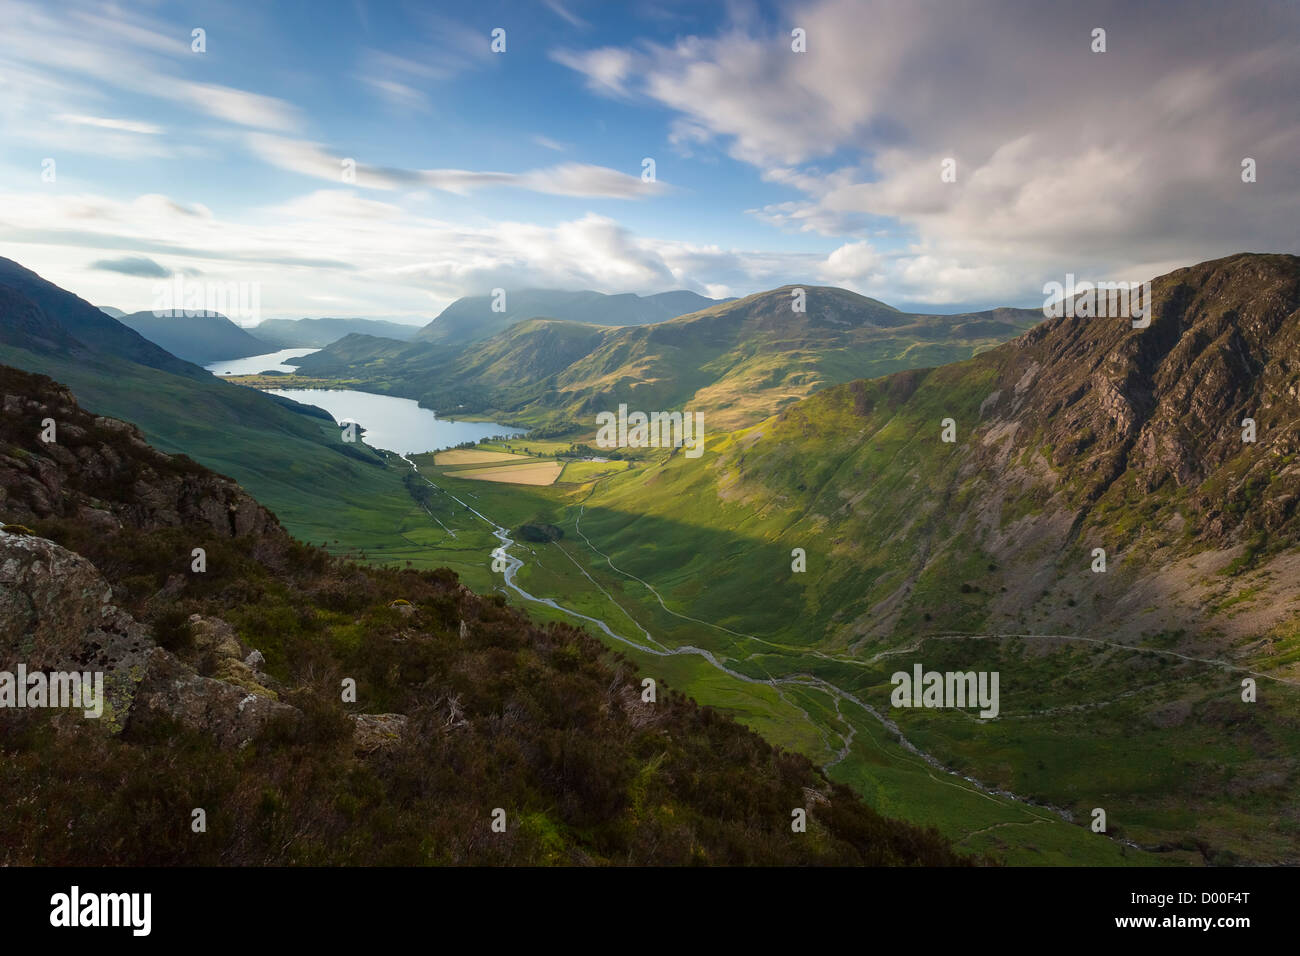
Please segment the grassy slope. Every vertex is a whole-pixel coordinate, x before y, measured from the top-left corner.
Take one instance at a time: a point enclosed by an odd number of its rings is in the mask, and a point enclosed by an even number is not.
[[[129,722],[109,735],[101,722],[67,719],[40,707],[7,714],[0,746],[0,865],[355,865],[724,864],[952,865],[960,862],[942,838],[880,817],[797,755],[782,752],[708,709],[670,693],[642,703],[636,671],[573,628],[536,625],[495,598],[474,596],[447,573],[359,567],[289,538],[242,493],[189,461],[160,459],[129,436],[64,403],[64,395],[33,375],[0,368],[19,411],[0,420],[0,513],[6,552],[13,556],[32,529],[85,556],[112,583],[114,604],[148,626],[151,637],[199,673],[294,706],[234,749],[208,735],[224,706],[209,699],[173,719],[137,700]],[[5,666],[18,656],[71,654],[77,635],[37,634],[35,651],[22,631],[5,627]],[[190,615],[224,619],[246,644],[214,653]],[[384,713],[390,733],[357,747],[352,716]],[[211,560],[203,575],[175,575],[176,559],[198,544]],[[267,676],[231,666],[249,643],[264,653]],[[55,447],[41,441],[36,422],[57,407],[62,427]],[[38,618],[75,592],[33,592]],[[205,807],[209,829],[197,838],[183,825],[194,806]],[[243,518],[234,538],[221,511],[232,499]],[[356,700],[341,701],[338,689],[344,675],[356,681]],[[807,832],[789,827],[794,807],[808,810]],[[84,509],[110,510],[120,521],[88,521]],[[488,832],[495,806],[507,814],[503,833]],[[31,529],[6,523],[21,516]]]
[[[988,390],[988,365],[978,362],[823,393],[785,417],[711,442],[704,460],[642,461],[643,467],[588,486],[545,489],[493,486],[430,474],[448,491],[509,527],[537,519],[564,527],[566,539],[551,545],[516,545],[530,553],[518,582],[529,591],[609,622],[617,632],[642,642],[703,647],[757,680],[814,675],[884,710],[893,663],[897,634],[977,630],[985,620],[991,595],[980,577],[996,573],[951,518],[977,491],[947,447],[935,440],[940,417],[970,421]],[[884,812],[935,823],[966,848],[997,850],[1012,862],[1194,862],[1198,839],[1227,861],[1233,852],[1257,860],[1296,856],[1297,826],[1284,808],[1291,784],[1270,771],[1297,749],[1296,698],[1287,687],[1270,688],[1268,705],[1225,733],[1222,722],[1152,721],[1159,706],[1220,710],[1230,684],[1219,669],[1161,655],[1158,635],[1144,651],[1068,642],[926,639],[916,655],[929,669],[997,669],[1003,673],[1003,718],[991,725],[954,712],[892,712],[909,739],[944,762],[984,780],[1073,810],[1080,821],[1094,805],[1107,807],[1112,828],[1142,843],[1182,846],[1156,855],[1136,853],[1036,809],[979,794],[960,780],[933,770],[904,750],[858,705],[814,688],[740,680],[691,655],[661,656],[631,649],[630,656],[699,700],[727,708],[772,739],[829,763],[854,731],[847,753],[832,769]],[[487,556],[497,544],[481,521],[445,496],[433,495],[427,513],[409,502],[386,501],[404,542],[381,556],[431,567],[449,563],[480,591],[498,585]],[[857,614],[906,583],[908,597],[886,636]],[[955,545],[927,559],[909,583],[918,523]],[[809,573],[790,574],[790,548],[808,548]],[[1007,501],[998,522],[1011,521],[1034,503]],[[746,457],[747,443],[765,434],[763,460]],[[868,502],[847,520],[836,513],[853,500]],[[653,584],[667,609],[630,574]],[[540,617],[566,615],[530,604]]]
[[[782,649],[755,659],[754,665],[777,673],[797,666],[885,706],[893,664],[887,656],[875,667],[861,663],[926,633],[979,632],[1001,576],[955,517],[979,490],[970,477],[957,474],[954,448],[938,443],[935,424],[947,413],[962,421],[986,389],[986,369],[974,362],[929,373],[904,403],[879,392],[899,381],[869,383],[859,396],[846,389],[823,393],[780,423],[769,422],[768,458],[752,463],[739,453],[723,469],[693,468],[685,459],[612,483],[589,503],[582,525],[619,568],[653,583],[687,613],[792,647],[811,644],[816,653],[801,656]],[[896,718],[910,739],[945,762],[990,783],[1086,814],[1094,806],[1107,807],[1111,820],[1142,844],[1194,844],[1254,859],[1295,859],[1300,850],[1300,830],[1294,817],[1294,754],[1300,742],[1300,694],[1293,685],[1269,683],[1268,700],[1257,707],[1235,707],[1241,674],[1173,656],[1167,635],[1151,635],[1141,652],[1084,641],[934,639],[894,660],[921,660],[927,668],[997,670],[1003,675],[1003,718],[992,726],[951,711],[901,711]],[[1085,603],[1094,584],[1082,543],[1077,561],[1062,568],[1056,585]],[[906,596],[894,627],[870,633],[877,621],[861,614],[901,588]],[[807,576],[788,572],[792,547],[809,550]],[[948,548],[919,557],[921,525]],[[735,485],[747,468],[759,469],[764,479],[740,493]],[[726,455],[752,436],[741,433],[718,445],[717,454]],[[1281,664],[1277,657],[1243,662],[1266,671]],[[864,421],[854,410],[854,398],[875,409]],[[821,654],[850,655],[854,663],[829,662]],[[756,581],[766,581],[761,602],[752,600]],[[850,493],[863,503],[858,509],[842,509]]]

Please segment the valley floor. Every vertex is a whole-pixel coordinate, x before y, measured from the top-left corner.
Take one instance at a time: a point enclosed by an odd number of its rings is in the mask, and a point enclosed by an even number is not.
[[[658,543],[651,524],[602,506],[601,485],[618,477],[562,479],[549,487],[494,483],[455,476],[469,461],[421,455],[411,462],[430,491],[408,509],[391,535],[365,548],[367,561],[450,567],[475,591],[500,590],[539,619],[575,620],[635,661],[645,675],[735,716],[775,743],[806,754],[884,814],[937,827],[962,849],[1020,865],[1181,865],[1242,860],[1276,862],[1299,858],[1296,832],[1286,827],[1273,790],[1250,786],[1265,773],[1235,741],[1204,739],[1193,721],[1178,725],[1187,701],[1204,697],[1222,676],[1222,665],[1155,649],[1053,635],[935,634],[868,654],[826,650],[794,620],[762,637],[745,625],[762,619],[763,594],[753,594],[754,610],[719,615],[702,597],[701,582],[653,560]],[[1036,693],[1005,692],[1001,719],[986,723],[968,712],[890,709],[890,677],[901,655],[939,669],[971,667],[973,647],[982,663],[1018,675],[1018,686],[1038,688]],[[1155,696],[1169,699],[1169,719],[1159,735],[1144,731],[1135,709]],[[563,529],[563,539],[547,543],[520,542],[512,528],[541,521]],[[1107,835],[1088,829],[1093,807],[1107,810]],[[1300,697],[1290,685],[1278,685],[1292,709]]]

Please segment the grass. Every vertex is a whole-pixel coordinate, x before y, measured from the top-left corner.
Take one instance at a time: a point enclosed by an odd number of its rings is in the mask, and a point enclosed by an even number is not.
[[[478,449],[485,451],[492,451],[503,452],[515,455],[524,454],[539,456],[555,456],[569,451],[572,447],[572,442],[522,438],[518,439],[479,443]]]
[[[341,390],[358,388],[362,383],[360,379],[348,379],[324,378],[287,373],[283,375],[267,375],[257,374],[216,376],[225,382],[260,389],[334,389]]]
[[[186,378],[110,358],[91,362],[38,354],[0,345],[0,362],[43,374],[71,387],[84,409],[135,423],[153,446],[170,453],[183,452],[205,466],[233,478],[274,513],[295,537],[341,550],[382,551],[391,544],[398,523],[409,508],[399,471],[389,466],[384,457],[363,446],[345,444],[335,423],[289,411],[261,393],[212,378],[211,382]]]
[[[134,421],[163,450],[182,451],[237,480],[274,510],[294,535],[377,563],[452,568],[476,591],[504,589],[489,556],[499,542],[471,507],[510,529],[529,522],[556,524],[566,533],[560,543],[514,545],[526,562],[517,579],[521,588],[609,625],[640,648],[588,629],[670,687],[730,713],[772,741],[829,764],[853,738],[830,775],[849,784],[880,812],[934,825],[970,852],[991,852],[1010,863],[1183,864],[1200,858],[1185,848],[1155,854],[1133,851],[1043,810],[980,792],[958,777],[936,770],[900,745],[875,717],[850,701],[790,680],[821,679],[886,713],[890,657],[870,666],[864,659],[895,646],[875,638],[849,650],[854,618],[900,585],[912,556],[905,530],[912,521],[945,521],[946,463],[926,434],[942,416],[966,420],[977,408],[985,382],[954,389],[949,369],[919,376],[918,398],[900,418],[898,402],[873,382],[805,403],[783,420],[711,440],[701,460],[645,453],[633,463],[569,462],[556,485],[534,486],[476,480],[426,454],[414,459],[439,490],[417,504],[400,484],[407,465],[356,449],[335,449],[336,426],[253,402],[264,398],[220,381],[202,385],[145,369],[127,381],[112,364],[77,368],[0,349],[0,357],[72,384],[86,408]],[[914,744],[975,778],[1070,809],[1080,821],[1098,804],[1138,842],[1180,847],[1195,836],[1250,860],[1295,859],[1300,835],[1289,822],[1300,741],[1295,690],[1270,683],[1264,704],[1243,723],[1221,708],[1236,684],[1214,668],[1111,650],[1089,659],[1061,650],[950,641],[925,644],[923,661],[929,668],[984,666],[1004,673],[1003,717],[992,726],[951,711],[903,712],[897,723]],[[982,556],[955,553],[916,581],[912,606],[943,607],[946,583],[979,582]],[[1212,719],[1183,726],[1153,726],[1134,692],[1184,694]],[[845,506],[835,487],[868,486],[873,499],[852,523],[828,538],[826,516]],[[757,465],[746,457],[746,441],[754,431],[812,434],[804,442],[769,441],[769,458]],[[945,624],[978,627],[985,589],[962,594]],[[568,443],[519,440],[480,447],[509,454],[567,451]],[[929,512],[904,512],[889,504],[916,495],[917,480],[933,488]],[[574,620],[573,616],[508,594],[540,620]],[[746,476],[759,466],[780,494],[763,496]],[[801,576],[790,570],[790,548],[806,547],[810,570]],[[742,680],[694,653],[664,654],[687,645],[709,652]],[[1229,773],[1245,781],[1250,800],[1233,799]],[[531,459],[502,471],[559,466]],[[1300,644],[1288,633],[1283,655],[1300,656]]]
[[[566,483],[583,483],[624,471],[629,467],[628,463],[621,461],[598,462],[594,461],[571,461],[566,464],[558,481]]]

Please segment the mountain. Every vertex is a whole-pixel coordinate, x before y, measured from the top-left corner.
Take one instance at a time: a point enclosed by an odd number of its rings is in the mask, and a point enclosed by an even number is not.
[[[0,258],[0,294],[5,296],[0,318],[0,330],[6,344],[21,348],[32,346],[39,350],[49,347],[63,350],[69,357],[91,359],[98,355],[105,355],[175,375],[201,379],[206,373],[189,362],[175,356],[83,300],[61,289],[11,260]]]
[[[567,517],[548,519],[568,532],[576,519],[603,566],[656,590],[643,603],[623,592],[635,615],[657,601],[686,618],[715,622],[726,631],[688,630],[677,640],[726,655],[753,677],[822,681],[888,712],[915,746],[990,788],[1016,793],[1084,819],[1103,806],[1128,839],[1163,853],[1194,848],[1210,862],[1300,860],[1296,830],[1268,823],[1291,818],[1300,775],[1300,430],[1300,257],[1242,254],[1186,268],[1152,280],[1151,325],[1136,329],[1128,318],[1056,318],[966,361],[828,387],[751,426],[711,438],[699,460],[677,454],[588,488]],[[891,710],[889,676],[918,662],[928,669],[1001,673],[1001,717],[982,725],[953,712]],[[806,551],[807,573],[790,573],[794,549]]]
[[[205,365],[218,361],[268,353],[274,350],[273,346],[253,336],[224,316],[214,313],[187,316],[182,312],[158,314],[147,310],[119,317],[122,323],[173,354],[195,364]]]
[[[455,301],[419,332],[415,339],[448,347],[458,347],[489,338],[518,322],[537,317],[548,317],[603,326],[626,326],[650,324],[709,307],[721,301],[683,290],[640,296],[629,293],[609,295],[596,292],[537,289],[524,289],[507,292],[504,311],[493,311],[494,297],[488,295],[464,297]]]
[[[182,453],[237,480],[273,508],[295,533],[308,540],[340,540],[348,547],[371,547],[382,537],[375,529],[406,511],[401,476],[367,446],[343,442],[332,418],[322,410],[217,380],[212,374],[169,353],[90,304],[9,260],[0,259],[0,362],[58,378],[98,411],[137,423],[151,443],[169,453]]]
[[[574,626],[536,624],[498,598],[474,596],[449,572],[359,566],[292,539],[273,516],[235,483],[188,460],[152,449],[133,425],[84,411],[68,389],[45,377],[0,367],[0,670],[94,671],[104,678],[97,719],[46,707],[6,710],[0,801],[16,810],[0,818],[0,865],[728,865],[952,865],[970,862],[933,831],[884,818],[799,756],[774,748],[729,718],[662,687],[650,702],[635,668]],[[196,807],[204,810],[203,839],[165,821],[193,821]],[[41,440],[42,421],[60,424],[56,442]],[[805,811],[807,832],[793,831],[792,810]],[[355,703],[339,694],[348,679],[355,683]]]
[[[99,306],[98,309],[111,317],[119,320],[128,314],[122,310],[114,307],[104,306]]]
[[[840,288],[805,287],[805,311],[794,312],[791,285],[650,325],[616,328],[544,319],[522,321],[487,340],[453,352],[418,341],[403,346],[351,337],[296,362],[304,374],[365,380],[369,387],[416,399],[442,413],[483,414],[536,423],[560,420],[589,426],[598,411],[615,409],[620,402],[645,411],[690,408],[704,413],[710,429],[728,429],[752,423],[822,387],[863,376],[961,359],[1008,339],[1041,320],[1041,311],[1006,309],[959,315],[912,315]]]
[[[257,338],[275,348],[319,348],[324,347],[350,334],[362,334],[408,342],[420,332],[419,326],[383,320],[359,318],[304,318],[295,320],[283,319],[264,320],[251,330]]]

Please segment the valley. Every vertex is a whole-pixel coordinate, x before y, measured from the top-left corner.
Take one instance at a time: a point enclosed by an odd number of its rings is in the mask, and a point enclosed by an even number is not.
[[[413,459],[438,488],[403,534],[421,546],[403,558],[453,566],[471,585],[554,602],[536,613],[583,616],[642,665],[700,701],[726,708],[769,738],[811,756],[880,809],[937,824],[952,839],[1018,863],[1063,861],[1288,862],[1300,853],[1293,807],[1300,708],[1293,535],[1276,524],[1262,546],[1247,533],[1220,544],[1195,537],[1186,495],[1169,486],[1142,500],[1124,480],[1098,493],[1086,458],[1040,493],[1028,472],[1008,471],[1017,492],[975,488],[1019,459],[1030,466],[1033,444],[1008,445],[1008,424],[989,414],[1001,392],[1031,403],[1036,374],[1052,389],[1069,385],[1040,371],[1045,363],[1023,345],[945,368],[831,389],[764,423],[711,439],[702,462],[671,455],[639,457],[626,470],[542,489],[469,482],[424,455]],[[934,669],[1001,673],[1003,701],[998,720],[986,723],[958,710],[889,710],[890,673],[917,660]],[[491,571],[494,531],[527,522],[551,524],[565,531],[562,541],[511,545],[522,558],[507,582]],[[1201,275],[1170,277],[1157,287],[1156,334],[1168,343],[1173,295],[1183,316],[1196,307],[1178,289],[1203,286],[1216,264],[1205,264]],[[1295,292],[1295,266],[1282,256],[1251,277]],[[1202,495],[1250,472],[1225,452],[1222,477],[1203,472]],[[939,421],[950,415],[977,436],[954,449],[940,442]],[[1026,809],[1060,808],[1074,822],[1018,820]],[[1093,808],[1106,809],[1110,840],[1086,829]],[[1099,576],[1090,565],[1096,544],[1110,546],[1110,568]],[[1265,687],[1259,705],[1242,705],[1243,677]],[[1285,483],[1291,430],[1274,428]],[[1253,327],[1291,330],[1287,306]],[[790,572],[792,546],[808,550],[807,577]],[[1152,561],[1187,571],[1155,578],[1143,570]],[[869,708],[886,714],[908,743],[903,746]],[[1062,323],[1057,337],[1085,335],[1085,325]],[[1172,515],[1181,539],[1156,530]],[[1044,545],[1055,540],[1063,552],[1045,561]],[[1093,454],[1106,461],[1100,422]],[[1217,380],[1207,355],[1197,374]],[[1111,413],[1111,428],[1140,428]],[[1000,793],[1028,799],[998,807]],[[1050,429],[1051,413],[1028,419]],[[1075,500],[1094,503],[1069,518]],[[971,456],[994,456],[977,470]],[[1143,412],[1159,422],[1159,404]]]
[[[375,567],[452,570],[476,593],[498,592],[538,620],[581,625],[662,685],[733,716],[771,742],[806,756],[885,816],[936,828],[961,851],[1017,865],[1177,865],[1294,862],[1300,858],[1300,827],[1294,809],[1300,747],[1300,595],[1295,594],[1293,416],[1286,402],[1300,273],[1294,257],[1236,257],[1156,279],[1152,325],[1139,331],[1065,316],[953,363],[812,388],[794,403],[748,388],[776,412],[709,423],[698,457],[675,449],[621,447],[608,461],[594,448],[600,407],[580,426],[569,397],[538,386],[530,434],[483,442],[505,426],[477,420],[456,436],[442,419],[351,366],[336,380],[329,365],[253,383],[275,396],[299,398],[368,427],[374,488],[344,497],[269,494],[290,533]],[[972,709],[891,707],[892,674],[917,668],[1000,676],[998,716],[984,721]],[[121,410],[127,397],[54,356],[10,351],[19,361],[76,379],[78,389]],[[1258,418],[1262,457],[1214,429],[1218,411]],[[1244,327],[1250,332],[1234,346],[1256,356],[1249,375],[1226,364],[1215,337]],[[655,409],[654,399],[708,394],[696,381],[689,392],[616,385],[634,407]],[[231,459],[230,471],[251,488],[259,482],[254,456]],[[211,383],[245,402],[269,397],[224,381]],[[1192,400],[1197,425],[1183,411],[1195,387],[1212,391],[1212,400]],[[1243,704],[1244,678],[1260,685],[1258,703]],[[174,428],[156,404],[140,417]],[[1098,809],[1105,812],[1105,833],[1088,828]],[[1098,548],[1109,555],[1104,575],[1095,572]],[[513,334],[534,335],[537,323],[521,322]],[[312,393],[293,387],[305,380],[328,388]],[[1159,431],[1177,408],[1183,424]]]
[[[626,534],[603,535],[594,529],[629,518],[587,509],[596,489],[591,485],[551,489],[478,487],[416,455],[414,461],[436,491],[426,500],[427,518],[414,512],[404,534],[420,547],[391,556],[423,566],[450,566],[476,590],[500,589],[539,617],[580,623],[637,662],[640,671],[703,702],[726,710],[770,740],[810,756],[834,778],[852,785],[878,811],[936,827],[963,850],[990,854],[1014,864],[1156,865],[1200,862],[1196,845],[1173,833],[1152,813],[1153,828],[1137,824],[1148,814],[1121,815],[1126,827],[1114,840],[1091,833],[1077,821],[1087,816],[1070,791],[1104,767],[1105,749],[1086,757],[1088,730],[1080,727],[1061,740],[1078,769],[1064,788],[1046,792],[1040,784],[1064,762],[1059,754],[1019,792],[1020,779],[997,775],[965,754],[982,739],[1005,755],[1008,745],[1051,754],[1051,740],[1068,728],[1068,713],[1037,715],[1017,693],[1015,723],[981,734],[963,714],[933,712],[902,715],[889,707],[891,657],[919,650],[927,661],[969,662],[953,645],[959,637],[979,646],[1000,640],[996,635],[937,635],[865,660],[810,649],[794,632],[778,639],[739,630],[748,624],[737,612],[712,621],[677,594],[699,590],[645,555],[672,546],[673,532],[628,546]],[[543,518],[564,530],[564,539],[546,544],[513,541],[508,526]],[[1014,646],[995,656],[1005,672],[1022,671],[1017,658],[1025,639],[1004,638]],[[504,553],[510,561],[504,572],[492,572],[493,556]],[[1094,706],[1105,707],[1124,694],[1114,689]],[[1046,673],[1071,655],[1038,665]],[[731,541],[727,547],[741,549],[747,542]]]

